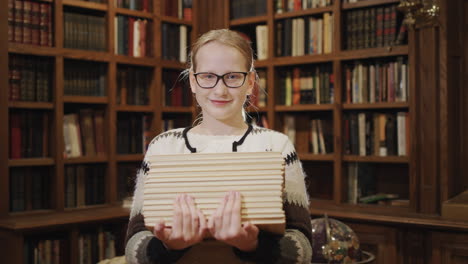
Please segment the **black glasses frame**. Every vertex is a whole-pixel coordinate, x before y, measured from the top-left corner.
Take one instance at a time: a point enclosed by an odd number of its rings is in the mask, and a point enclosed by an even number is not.
[[[195,78],[197,83],[201,88],[210,89],[215,87],[218,83],[221,78],[223,82],[227,87],[232,88],[238,88],[244,85],[246,77],[249,72],[229,72],[222,75],[218,75],[214,73],[210,72],[201,72],[197,73],[194,73]],[[241,85],[236,86],[231,86],[227,84],[224,78],[227,75],[232,74],[234,73],[238,73],[243,74],[244,78]],[[213,86],[204,86],[200,85],[200,84],[197,77],[200,74],[212,74],[218,78]]]

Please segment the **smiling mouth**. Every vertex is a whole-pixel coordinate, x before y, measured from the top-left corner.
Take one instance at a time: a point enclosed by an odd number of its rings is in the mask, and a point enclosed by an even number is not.
[[[209,100],[215,105],[223,105],[227,104],[231,102],[231,100],[225,101],[227,100]]]

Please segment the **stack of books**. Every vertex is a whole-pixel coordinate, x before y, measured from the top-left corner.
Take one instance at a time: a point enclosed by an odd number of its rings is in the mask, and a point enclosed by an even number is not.
[[[145,217],[145,225],[153,228],[157,220],[164,220],[167,227],[172,225],[172,221],[174,200],[178,194],[186,193],[194,197],[196,206],[202,211],[207,219],[217,209],[223,198],[228,191],[239,191],[242,197],[241,206],[242,223],[249,222],[266,231],[277,233],[284,233],[285,225],[285,217],[283,207],[282,197],[284,186],[284,159],[280,152],[254,152],[240,153],[235,152],[231,153],[218,153],[206,154],[202,153],[169,155],[156,155],[149,157],[150,168],[144,187],[144,194],[143,213]]]

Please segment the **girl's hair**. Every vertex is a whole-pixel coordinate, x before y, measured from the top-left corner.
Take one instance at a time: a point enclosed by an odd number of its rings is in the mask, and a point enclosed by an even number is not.
[[[246,65],[246,71],[254,71],[254,65],[253,52],[250,41],[247,38],[236,32],[228,29],[218,29],[216,30],[212,30],[206,33],[199,37],[197,41],[192,45],[192,49],[189,56],[189,70],[196,71],[196,56],[200,48],[206,44],[213,42],[217,42],[224,45],[229,46],[234,48],[240,52],[244,58]]]

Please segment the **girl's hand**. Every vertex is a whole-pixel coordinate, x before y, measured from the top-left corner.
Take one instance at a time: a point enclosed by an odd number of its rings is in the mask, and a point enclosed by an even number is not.
[[[259,228],[251,223],[241,224],[241,196],[239,192],[233,191],[229,191],[225,196],[219,206],[208,221],[208,228],[214,238],[220,241],[222,241],[243,251],[252,251],[257,249]]]
[[[196,208],[193,197],[186,194],[179,194],[174,201],[174,211],[172,228],[165,227],[164,221],[157,221],[153,232],[156,237],[161,240],[168,249],[177,250],[183,249],[198,243],[203,240],[207,231],[207,227],[206,220],[202,212]]]

